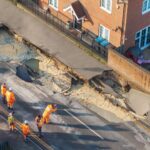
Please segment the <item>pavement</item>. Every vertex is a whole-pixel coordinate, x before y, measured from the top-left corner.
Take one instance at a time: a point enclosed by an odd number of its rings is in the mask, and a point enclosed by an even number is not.
[[[102,149],[103,150],[107,149],[116,150],[149,150],[150,145],[149,141],[150,137],[134,126],[134,124],[129,122],[115,123],[111,123],[99,116],[97,116],[78,103],[74,101],[69,100],[62,95],[58,93],[54,93],[50,90],[45,90],[43,85],[25,82],[19,78],[15,75],[14,64],[8,66],[7,63],[0,63],[0,83],[5,81],[9,87],[12,87],[16,95],[16,102],[14,107],[15,111],[15,117],[21,122],[28,120],[31,128],[37,133],[37,129],[34,120],[34,119],[37,114],[42,113],[47,104],[52,103],[56,103],[58,107],[58,111],[51,116],[51,121],[48,125],[44,125],[43,130],[43,136],[42,140],[48,144],[55,150],[92,150],[90,149],[98,150]],[[0,103],[5,109],[7,107],[0,102]]]
[[[44,22],[38,18],[20,9],[15,6],[10,2],[6,0],[0,0],[0,22],[4,24],[10,28],[11,30],[15,32],[28,41],[32,43],[40,48],[47,53],[55,57],[63,63],[71,68],[81,77],[87,80],[88,80],[97,75],[99,75],[105,70],[111,70],[107,66],[102,64],[87,54],[76,45],[76,44],[63,34],[54,29],[53,27],[49,26]]]

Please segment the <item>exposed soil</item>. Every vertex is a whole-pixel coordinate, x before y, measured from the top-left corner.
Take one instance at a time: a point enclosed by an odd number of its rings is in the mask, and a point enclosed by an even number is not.
[[[74,86],[72,86],[72,80],[70,76],[68,76],[68,72],[72,71],[69,68],[52,58],[50,58],[41,53],[38,49],[31,45],[28,46],[23,43],[22,40],[15,35],[16,40],[11,36],[4,30],[0,30],[0,56],[1,54],[0,61],[2,61],[13,62],[17,64],[23,63],[27,60],[34,59],[32,58],[39,60],[39,64],[36,65],[40,67],[39,68],[38,72],[34,72],[32,75],[33,78],[35,83],[40,84],[44,86],[48,89],[52,89],[54,92],[63,93],[70,97],[70,98],[74,98],[82,103],[86,106],[93,105],[95,106],[111,112],[115,114],[118,118],[122,119],[125,121],[133,121],[134,117],[127,112],[126,110],[121,107],[119,107],[114,101],[117,99],[113,95],[101,93],[97,92],[94,88],[90,87],[88,83],[83,84],[78,84]],[[112,72],[106,72],[99,78],[106,84],[112,87],[113,88],[120,94],[123,92],[122,87],[124,87],[128,84],[125,81]],[[124,99],[120,99],[118,97],[118,101],[119,100],[124,104]],[[2,49],[4,50],[5,48],[5,53]],[[8,39],[10,40],[5,40]]]

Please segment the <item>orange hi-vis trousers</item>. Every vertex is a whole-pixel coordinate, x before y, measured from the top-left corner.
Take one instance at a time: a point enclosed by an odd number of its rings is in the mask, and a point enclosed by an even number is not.
[[[44,123],[48,123],[51,117],[51,113],[43,113],[43,121]]]
[[[9,128],[12,132],[15,128],[15,124],[13,123],[12,123],[10,125],[9,123]]]

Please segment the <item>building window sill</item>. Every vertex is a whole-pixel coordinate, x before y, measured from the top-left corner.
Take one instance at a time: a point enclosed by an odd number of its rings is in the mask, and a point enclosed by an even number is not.
[[[54,5],[49,4],[49,6],[53,8],[54,10],[58,11],[58,8],[53,6]]]
[[[112,12],[101,6],[100,8],[110,14],[112,13]]]
[[[144,15],[150,12],[150,9],[147,10],[142,12],[142,15]]]

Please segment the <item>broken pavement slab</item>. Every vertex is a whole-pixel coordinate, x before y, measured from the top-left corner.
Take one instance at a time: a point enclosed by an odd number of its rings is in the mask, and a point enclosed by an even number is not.
[[[150,94],[147,94],[135,89],[132,89],[129,91],[130,92],[125,95],[127,99],[128,99],[127,104],[132,110],[136,112],[136,114],[140,115],[144,115],[147,114],[150,110]]]

